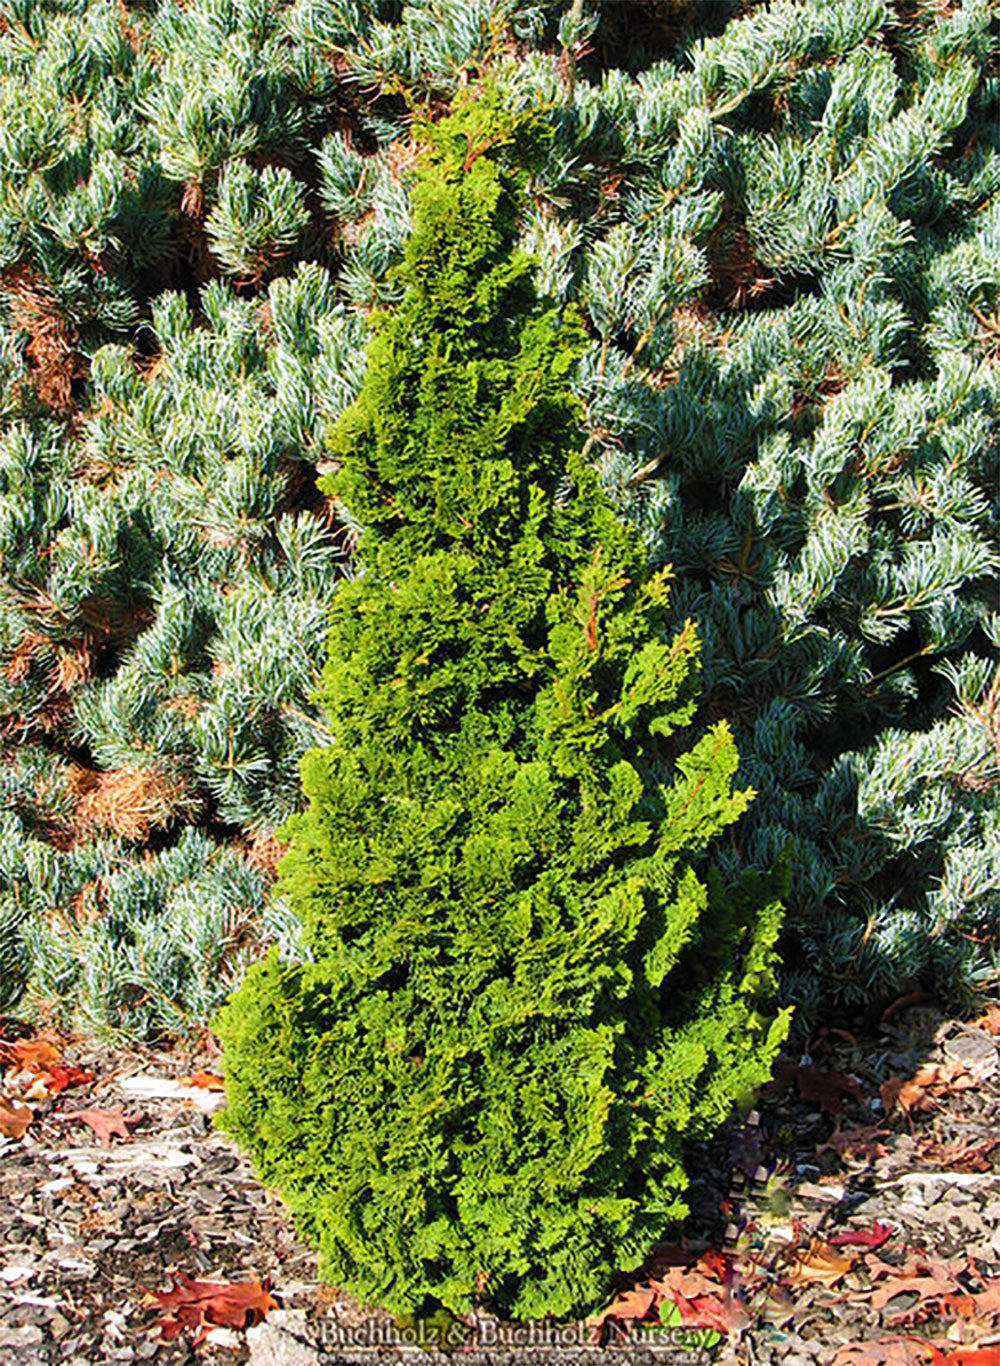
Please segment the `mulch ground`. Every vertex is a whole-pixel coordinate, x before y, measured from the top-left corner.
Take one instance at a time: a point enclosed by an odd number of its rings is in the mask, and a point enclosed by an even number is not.
[[[212,1054],[118,1052],[82,1039],[60,1043],[62,1072],[47,1091],[43,1068],[6,1059],[5,1092],[26,1097],[31,1121],[22,1136],[0,1137],[0,1364],[14,1366],[144,1361],[301,1366],[329,1363],[552,1361],[564,1366],[609,1359],[780,1363],[785,1366],[821,1363],[990,1362],[989,1342],[1000,1343],[1000,1282],[992,1284],[1000,1247],[1000,1078],[997,1039],[990,1027],[963,1024],[920,1005],[900,1012],[868,1038],[831,1028],[812,1041],[811,1057],[789,1059],[755,1108],[702,1148],[693,1164],[692,1214],[637,1274],[619,1277],[603,1327],[532,1338],[485,1319],[471,1326],[455,1353],[405,1351],[386,1345],[393,1326],[317,1283],[314,1256],[298,1242],[278,1200],[255,1181],[246,1160],[210,1120],[223,1097],[203,1084],[220,1066]],[[199,1325],[154,1296],[191,1283],[183,1278],[246,1286],[260,1280],[274,1303],[255,1326]],[[684,1288],[688,1324],[702,1295],[703,1322],[722,1318],[723,1334],[652,1328],[670,1286]]]

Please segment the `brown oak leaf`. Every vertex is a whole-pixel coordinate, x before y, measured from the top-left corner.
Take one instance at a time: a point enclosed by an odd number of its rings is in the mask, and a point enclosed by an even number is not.
[[[256,1277],[237,1283],[199,1281],[177,1271],[173,1290],[147,1292],[143,1303],[170,1311],[160,1321],[158,1326],[164,1338],[178,1337],[182,1332],[194,1332],[194,1346],[205,1340],[213,1327],[245,1328],[260,1323],[271,1309],[277,1307],[277,1301],[270,1295],[267,1282]]]

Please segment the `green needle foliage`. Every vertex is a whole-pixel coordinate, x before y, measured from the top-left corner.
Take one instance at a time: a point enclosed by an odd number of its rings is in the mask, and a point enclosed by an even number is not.
[[[634,1264],[684,1207],[683,1142],[710,1134],[741,1095],[765,1080],[789,1019],[767,1014],[780,914],[777,874],[734,889],[697,878],[689,859],[743,812],[754,793],[732,789],[738,753],[723,721],[678,755],[670,735],[695,715],[698,643],[691,621],[670,639],[663,626],[669,573],[647,574],[639,535],[619,521],[580,449],[580,408],[568,385],[586,341],[578,314],[537,300],[533,259],[516,245],[523,174],[542,142],[538,114],[509,114],[483,93],[415,132],[428,147],[413,186],[413,228],[397,278],[402,304],[376,315],[360,395],[332,429],[333,471],[320,481],[364,528],[358,548],[362,572],[336,592],[321,691],[334,743],[309,752],[301,764],[309,809],[291,818],[278,891],[302,922],[306,961],[285,962],[276,950],[254,965],[216,1023],[224,1047],[228,1108],[223,1120],[320,1250],[322,1274],[361,1298],[403,1313],[484,1303],[520,1318],[579,1312],[600,1298],[612,1267]]]

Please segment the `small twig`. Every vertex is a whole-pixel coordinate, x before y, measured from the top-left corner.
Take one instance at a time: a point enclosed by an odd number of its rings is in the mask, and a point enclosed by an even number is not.
[[[915,991],[903,995],[886,1007],[879,1019],[879,1024],[884,1024],[910,1006],[928,999],[927,993],[920,991]]]
[[[282,704],[279,709],[283,713],[293,716],[303,721],[331,739],[336,739],[336,734],[320,722],[309,716],[295,707],[289,704]]]

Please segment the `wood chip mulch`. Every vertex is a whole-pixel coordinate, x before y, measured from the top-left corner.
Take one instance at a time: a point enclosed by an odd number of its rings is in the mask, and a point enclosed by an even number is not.
[[[846,1028],[822,1030],[807,1056],[789,1058],[751,1112],[736,1120],[692,1159],[691,1215],[640,1271],[616,1277],[607,1304],[637,1304],[663,1268],[678,1264],[679,1246],[692,1263],[755,1269],[725,1293],[743,1297],[729,1334],[639,1333],[627,1307],[600,1327],[533,1340],[485,1318],[473,1323],[455,1352],[387,1346],[393,1326],[385,1316],[369,1315],[316,1280],[315,1258],[298,1240],[277,1199],[254,1180],[248,1162],[210,1121],[224,1097],[210,1086],[220,1061],[210,1053],[121,1052],[87,1040],[55,1040],[64,1070],[48,1094],[39,1069],[5,1062],[4,1095],[22,1096],[32,1115],[23,1136],[0,1137],[0,1365],[197,1362],[267,1366],[505,1361],[560,1366],[611,1361],[773,1363],[777,1366],[990,1361],[989,1343],[1000,1344],[1000,1281],[993,1304],[986,1292],[1000,1263],[1000,1074],[997,1037],[990,1026],[957,1022],[919,1004],[863,1037]],[[187,1318],[160,1295],[195,1281],[259,1288],[244,1327],[191,1310]],[[886,1240],[875,1253],[864,1241],[876,1229]],[[920,1354],[923,1340],[937,1342],[938,1357]],[[900,1294],[884,1289],[898,1269]],[[938,1297],[921,1292],[938,1276]]]

